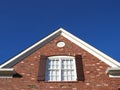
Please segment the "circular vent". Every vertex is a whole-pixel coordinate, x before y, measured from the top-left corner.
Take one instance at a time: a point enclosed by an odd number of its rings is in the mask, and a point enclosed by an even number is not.
[[[57,43],[57,47],[64,47],[65,45],[65,43],[61,41]]]

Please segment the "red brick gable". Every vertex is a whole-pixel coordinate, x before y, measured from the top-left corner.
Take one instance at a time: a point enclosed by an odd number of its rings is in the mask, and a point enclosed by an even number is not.
[[[51,35],[48,39],[44,39],[43,41],[39,41],[45,43],[39,46],[36,45],[37,49],[30,49],[24,53],[17,56],[17,59],[16,57],[12,59],[6,63],[1,66],[1,68],[8,67],[14,68],[17,73],[13,78],[0,78],[1,82],[0,83],[0,90],[118,90],[118,89],[120,86],[120,78],[111,78],[106,74],[106,70],[107,68],[113,66],[111,65],[118,66],[119,66],[119,63],[117,63],[110,58],[98,52],[95,53],[100,54],[98,55],[94,55],[94,50],[92,53],[91,53],[82,47],[80,47],[79,43],[76,44],[71,38],[69,39],[65,36],[68,35],[69,37],[73,37],[67,34],[69,33],[63,33],[66,35],[61,35],[59,34],[63,31],[56,32],[54,38],[53,36],[54,34]],[[59,55],[64,55],[71,56],[75,56],[76,61],[77,73],[78,80],[74,82],[48,82],[44,80],[45,70],[45,63],[46,57],[52,56],[56,56]],[[57,43],[60,41],[61,41],[65,43],[65,46],[63,47],[57,47]],[[109,59],[111,60],[108,60],[108,64],[100,59],[101,57],[107,59],[105,60]],[[88,49],[92,49],[91,47]],[[45,42],[44,41],[47,41],[47,43]],[[76,41],[78,40],[77,38]],[[99,56],[102,55],[104,56]]]
[[[108,69],[107,73],[110,73],[116,70],[120,71],[119,66],[120,68],[120,63],[108,56],[95,48],[82,40],[73,35],[65,30],[61,28],[57,30],[51,34],[41,40],[34,44],[30,47],[25,50],[12,58],[1,65],[0,64],[0,68],[9,68],[13,66],[17,63],[19,62],[26,57],[29,56],[29,55],[37,50],[42,47],[49,42],[55,38],[61,35],[62,36],[69,40],[81,48],[85,50],[93,55],[99,59],[104,62],[111,67],[113,68],[109,69]],[[63,43],[64,45],[64,42]]]
[[[120,78],[109,78],[107,74],[105,72],[106,70],[109,66],[100,60],[96,57],[84,50],[78,46],[74,44],[74,43],[67,39],[62,36],[58,36],[58,37],[54,39],[28,56],[19,62],[15,65],[13,67],[17,73],[21,75],[23,77],[15,78],[7,78],[9,79],[4,78],[0,78],[1,82],[0,83],[0,90],[117,90],[120,85]],[[79,72],[84,74],[84,80],[82,80],[74,82],[45,82],[44,80],[42,81],[38,81],[39,64],[43,62],[40,62],[41,55],[49,56],[56,55],[73,55],[71,56],[81,55],[83,71]],[[65,47],[61,48],[58,48],[56,45],[57,41],[58,42],[61,41],[65,42]],[[77,67],[81,67],[81,65],[77,65]]]

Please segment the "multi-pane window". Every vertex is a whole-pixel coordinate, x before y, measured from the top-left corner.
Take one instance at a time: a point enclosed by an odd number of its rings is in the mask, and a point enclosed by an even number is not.
[[[45,76],[46,81],[76,81],[77,80],[76,69],[75,58],[71,56],[51,56],[53,57],[48,57],[46,65],[46,78]]]

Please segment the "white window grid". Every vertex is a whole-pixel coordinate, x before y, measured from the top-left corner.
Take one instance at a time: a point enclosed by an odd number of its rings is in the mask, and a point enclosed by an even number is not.
[[[46,67],[46,71],[45,80],[48,81],[76,81],[77,79],[76,69],[75,58],[71,56],[50,56],[52,57],[48,57]]]

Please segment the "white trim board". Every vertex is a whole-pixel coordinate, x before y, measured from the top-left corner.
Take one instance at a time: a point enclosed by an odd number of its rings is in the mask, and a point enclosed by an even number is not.
[[[6,62],[1,65],[0,64],[0,68],[9,68],[16,64],[17,63],[22,59],[29,55],[29,54],[33,52],[47,43],[58,36],[61,35],[77,45],[90,53],[99,59],[107,64],[111,67],[115,67],[120,68],[120,63],[108,56],[102,52],[98,50],[92,46],[80,39],[68,32],[62,28],[60,28],[54,32],[41,40],[36,43],[22,52]]]

